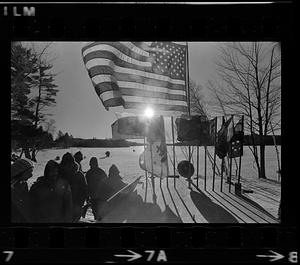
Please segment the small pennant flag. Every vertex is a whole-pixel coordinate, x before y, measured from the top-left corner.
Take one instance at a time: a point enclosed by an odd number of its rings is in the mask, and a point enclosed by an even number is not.
[[[232,117],[228,120],[229,122],[227,126],[227,142],[230,142],[232,137],[233,137],[234,133],[233,119]]]
[[[209,121],[209,131],[210,139],[211,143],[215,143],[216,139],[216,135],[214,134],[216,134],[217,122],[217,117],[215,117],[215,118]]]

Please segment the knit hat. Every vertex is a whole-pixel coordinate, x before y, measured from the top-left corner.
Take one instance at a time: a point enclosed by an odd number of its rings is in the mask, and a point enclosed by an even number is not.
[[[74,157],[77,162],[81,162],[79,161],[83,160],[83,153],[82,155],[81,151],[79,151],[75,153],[74,156]]]
[[[53,171],[53,169],[57,168],[58,171],[59,167],[59,164],[55,161],[53,160],[49,160],[46,165],[44,171],[44,177],[48,177],[49,176],[49,172]]]
[[[75,161],[74,157],[73,156],[70,152],[66,152],[68,153],[65,153],[62,157],[60,164],[61,166],[66,167],[72,167]]]
[[[17,159],[11,166],[11,177],[13,178],[21,173],[22,173],[29,169],[34,167],[32,162],[30,160],[26,159]]]
[[[98,161],[96,157],[92,157],[90,160],[89,165],[94,168],[94,167],[98,167]]]

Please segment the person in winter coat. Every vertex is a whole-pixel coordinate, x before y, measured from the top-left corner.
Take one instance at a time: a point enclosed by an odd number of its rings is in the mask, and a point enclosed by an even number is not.
[[[29,192],[28,187],[27,180],[33,176],[33,164],[30,160],[26,159],[17,159],[11,166],[11,223],[26,223],[31,222],[31,218],[29,208]]]
[[[70,186],[67,180],[64,179],[59,176],[59,164],[53,160],[47,161],[44,171],[44,176],[38,178],[36,182],[32,186],[29,192],[30,206],[30,210],[33,222],[44,223],[72,223],[72,195]]]
[[[81,216],[83,211],[83,207],[84,203],[87,198],[87,185],[86,180],[83,174],[79,169],[79,165],[75,161],[74,156],[68,152],[63,155],[61,162],[59,166],[59,172],[60,176],[68,181],[70,185],[72,194],[73,214],[73,222],[78,222]]]
[[[107,189],[108,185],[105,184],[106,179],[107,181],[107,176],[104,170],[101,169],[98,165],[98,161],[96,157],[92,157],[90,160],[89,165],[90,163],[90,169],[88,170],[86,174],[86,178],[88,186],[88,194],[90,198],[91,206],[95,220],[99,220],[104,216],[101,216],[101,209],[104,205],[107,198],[108,193]]]

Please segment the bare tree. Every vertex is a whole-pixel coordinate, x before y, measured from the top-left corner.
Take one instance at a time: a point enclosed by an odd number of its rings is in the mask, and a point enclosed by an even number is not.
[[[220,54],[216,61],[216,67],[217,73],[215,79],[208,82],[207,86],[213,96],[214,111],[227,115],[236,114],[245,116],[245,131],[251,134],[252,140],[252,145],[250,149],[253,154],[258,171],[259,178],[266,178],[265,171],[265,150],[264,137],[272,133],[271,122],[275,131],[280,129],[281,87],[280,81],[281,77],[281,61],[280,52],[276,51],[277,44],[269,43],[232,43],[221,46],[219,50]],[[259,153],[256,144],[258,142],[260,148]]]
[[[205,103],[203,93],[203,89],[202,85],[196,83],[195,81],[191,80],[189,81],[190,97],[190,103],[191,113],[194,114],[205,116],[207,117],[207,112],[205,107]]]

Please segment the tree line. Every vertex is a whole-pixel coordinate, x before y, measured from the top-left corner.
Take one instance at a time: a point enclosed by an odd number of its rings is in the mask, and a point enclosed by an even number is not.
[[[18,149],[23,148],[22,143],[22,138],[35,137],[35,143],[39,146],[39,150],[44,149],[55,148],[86,147],[128,147],[133,146],[144,145],[135,142],[119,139],[121,140],[111,139],[95,139],[97,138],[89,139],[75,138],[70,134],[59,131],[55,140],[50,132],[44,131],[40,126],[37,130],[33,125],[27,126],[21,129],[14,127],[20,126],[18,123],[12,122],[14,136],[13,137],[11,148],[15,151]]]
[[[49,112],[49,107],[53,107],[56,103],[56,96],[58,92],[58,87],[55,83],[55,78],[57,74],[53,72],[53,62],[55,58],[50,50],[52,43],[44,43],[40,45],[36,45],[36,43],[11,42],[11,138],[12,148],[21,148],[26,158],[36,161],[36,155],[39,149],[51,146],[53,140],[52,133],[54,125],[54,121],[48,118],[52,115]]]
[[[78,147],[128,147],[138,145],[137,143],[120,139],[121,140],[113,139],[99,139],[93,138],[91,139],[75,138],[67,133],[63,134],[60,130],[57,137],[57,138],[54,142],[54,146],[57,147],[61,148]]]

